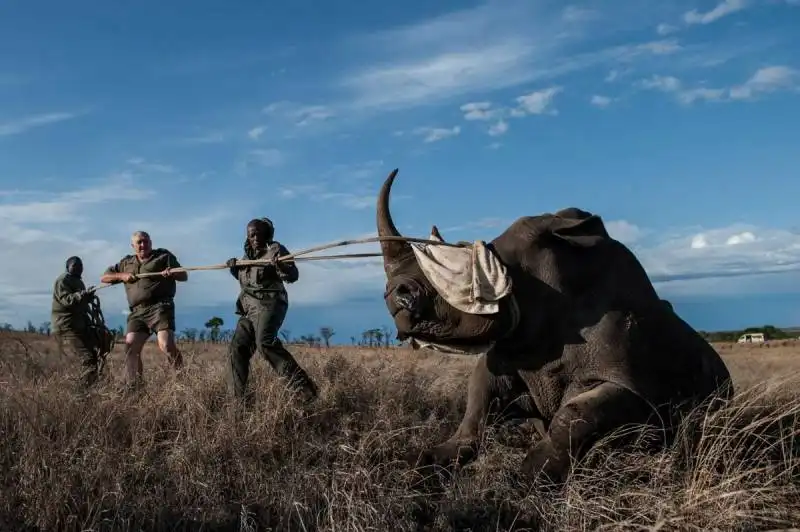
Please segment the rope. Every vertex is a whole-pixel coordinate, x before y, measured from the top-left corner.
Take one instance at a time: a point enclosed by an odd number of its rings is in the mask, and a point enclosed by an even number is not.
[[[96,294],[89,300],[87,315],[89,322],[87,334],[89,342],[89,347],[95,354],[99,363],[98,370],[98,377],[100,377],[106,364],[107,357],[113,349],[116,343],[116,335],[106,325],[102,311],[99,298]]]
[[[316,251],[357,244],[385,241],[401,241],[423,243],[453,247],[468,247],[468,243],[449,243],[436,240],[399,236],[380,236],[360,239],[351,239],[338,241],[313,247],[278,257],[274,260],[281,262],[293,260],[329,260],[349,258],[382,257],[382,253],[361,253],[329,255],[310,257],[303,256]],[[171,271],[176,273],[194,271],[205,271],[227,269],[227,264],[219,264],[203,266],[172,268]],[[237,266],[245,266],[270,264],[272,262],[264,259],[248,260],[237,260]],[[136,274],[138,278],[162,276],[161,272],[147,272]],[[116,285],[117,283],[96,285],[95,291]]]

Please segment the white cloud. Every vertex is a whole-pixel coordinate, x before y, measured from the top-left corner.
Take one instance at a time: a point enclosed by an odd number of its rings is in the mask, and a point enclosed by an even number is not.
[[[675,77],[654,75],[649,78],[637,81],[635,85],[640,88],[655,90],[673,94],[678,101],[683,104],[691,104],[699,100],[712,101],[754,100],[758,95],[784,90],[797,90],[800,86],[800,71],[784,66],[779,65],[761,68],[752,75],[745,83],[728,87],[695,87],[687,88],[682,81]]]
[[[436,142],[459,135],[461,131],[460,126],[453,126],[452,128],[430,127],[419,127],[414,130],[414,134],[419,135],[424,137],[424,142],[429,143]]]
[[[322,173],[322,177],[327,178],[333,178],[345,182],[350,182],[367,180],[374,181],[385,165],[384,160],[370,160],[362,162],[342,164],[334,164],[327,170]]]
[[[656,32],[660,35],[667,35],[674,32],[678,30],[678,28],[672,25],[664,23],[660,23],[656,28]]]
[[[607,96],[599,95],[593,95],[590,99],[590,103],[595,106],[601,108],[606,108],[612,103],[613,99]]]
[[[256,140],[261,137],[264,132],[267,128],[264,126],[256,126],[249,130],[247,134],[250,139]]]
[[[497,117],[499,113],[502,114],[502,109],[493,108],[492,103],[490,102],[471,102],[461,106],[460,109],[464,114],[464,119],[469,121],[476,120],[490,120]]]
[[[280,197],[287,200],[304,199],[315,202],[333,203],[349,209],[360,210],[375,207],[375,199],[374,195],[359,191],[344,192],[339,190],[331,190],[326,184],[320,183],[314,183],[312,184],[301,184],[282,187],[279,190]]]
[[[747,100],[755,98],[759,93],[768,93],[783,89],[786,90],[797,88],[800,83],[800,71],[784,66],[768,66],[760,69],[750,78],[744,83],[740,85],[732,87],[729,92],[729,98],[736,100]]]
[[[511,112],[513,116],[523,116],[532,114],[536,115],[547,114],[557,114],[557,110],[553,109],[553,101],[556,95],[562,91],[562,87],[550,87],[545,89],[529,93],[516,98],[519,106]]]
[[[312,105],[300,104],[288,101],[279,101],[268,105],[261,111],[265,114],[268,115],[273,119],[279,119],[289,122],[293,125],[299,127],[309,126],[315,123],[324,122],[336,116],[336,112],[330,106],[317,104]]]
[[[741,225],[692,232],[683,236],[673,236],[651,247],[638,249],[637,252],[650,275],[661,282],[696,280],[695,288],[701,288],[698,280],[753,276],[765,274],[800,272],[800,235],[787,230]],[[727,289],[735,291],[735,284],[730,284]]]
[[[247,173],[253,165],[265,168],[271,168],[280,166],[285,163],[287,157],[282,151],[272,148],[249,149],[239,160],[236,164],[237,171],[241,173]]]
[[[0,122],[0,136],[9,136],[23,133],[31,129],[61,122],[73,119],[81,115],[83,113],[69,112],[55,112],[28,116],[5,122]]]
[[[633,244],[647,233],[637,225],[624,220],[612,220],[605,223],[606,229],[611,237],[627,245]]]
[[[517,85],[529,79],[530,75],[518,69],[520,63],[526,61],[533,52],[529,46],[517,41],[508,41],[479,49],[445,52],[438,55],[391,65],[371,67],[364,71],[347,77],[344,81],[344,85],[356,92],[359,105],[366,107],[402,106],[437,102],[443,98]]]
[[[177,171],[174,166],[166,164],[148,162],[142,158],[138,157],[127,159],[126,162],[140,171],[167,174],[173,174]]]
[[[508,131],[509,126],[507,122],[501,119],[497,122],[489,127],[488,132],[489,136],[500,136],[504,134]]]
[[[220,144],[225,142],[228,138],[228,135],[222,131],[205,131],[192,136],[177,138],[173,142],[177,144],[190,145]]]
[[[519,0],[511,0],[504,2],[490,2],[413,24],[354,38],[351,48],[368,57],[365,63],[344,73],[338,86],[348,93],[353,107],[380,111],[441,103],[456,97],[515,87],[526,83],[539,82],[604,63],[630,62],[647,56],[672,54],[682,49],[675,41],[660,41],[607,47],[593,43],[620,30],[644,27],[654,24],[648,20],[657,14],[636,8],[634,16],[602,19],[593,11],[573,6],[563,7]]]
[[[567,22],[579,22],[591,20],[597,17],[597,12],[593,10],[581,7],[570,5],[565,8],[562,12],[562,19]]]
[[[705,13],[701,13],[694,9],[684,14],[684,21],[688,24],[708,24],[728,15],[738,12],[749,6],[747,0],[723,0],[712,9]]]

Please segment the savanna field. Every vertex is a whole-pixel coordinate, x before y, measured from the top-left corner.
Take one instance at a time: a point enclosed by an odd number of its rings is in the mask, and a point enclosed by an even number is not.
[[[778,341],[762,345],[715,344],[735,378],[738,396],[725,410],[687,422],[687,433],[661,454],[621,453],[599,448],[584,459],[563,489],[555,492],[535,483],[523,484],[512,474],[536,432],[525,425],[509,425],[486,432],[478,460],[433,487],[421,488],[404,456],[447,439],[460,421],[466,402],[466,381],[475,359],[400,348],[290,347],[321,387],[321,401],[305,410],[292,406],[282,385],[261,357],[254,357],[251,383],[256,389],[256,403],[246,411],[228,397],[226,346],[200,343],[182,345],[187,368],[177,379],[153,344],[147,346],[144,357],[146,393],[136,399],[122,396],[123,358],[119,345],[109,358],[104,381],[93,396],[81,397],[72,390],[78,362],[60,358],[51,338],[5,331],[0,338],[0,432],[2,468],[1,530],[782,530],[800,526],[800,341]]]

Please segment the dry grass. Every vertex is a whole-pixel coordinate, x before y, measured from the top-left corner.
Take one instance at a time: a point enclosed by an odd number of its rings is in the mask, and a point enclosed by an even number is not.
[[[2,475],[0,530],[369,530],[768,530],[800,525],[800,380],[790,374],[800,369],[800,346],[793,343],[763,347],[718,346],[741,388],[754,386],[724,410],[686,425],[701,429],[680,439],[673,448],[661,454],[613,453],[601,447],[585,460],[562,491],[548,492],[535,485],[520,485],[508,475],[521,460],[532,434],[511,427],[488,433],[480,460],[461,471],[436,494],[414,492],[409,468],[400,459],[406,452],[440,442],[454,430],[464,409],[466,377],[474,360],[395,349],[293,349],[322,387],[323,399],[307,414],[288,406],[281,384],[261,359],[254,359],[253,381],[259,401],[250,411],[239,411],[227,395],[224,347],[185,346],[188,370],[179,380],[171,376],[162,357],[149,345],[144,360],[149,393],[138,399],[126,399],[115,391],[121,381],[122,357],[116,351],[110,360],[111,382],[104,383],[96,396],[83,399],[71,391],[78,363],[60,359],[49,341],[27,339],[29,351],[6,334],[0,341],[0,416]]]

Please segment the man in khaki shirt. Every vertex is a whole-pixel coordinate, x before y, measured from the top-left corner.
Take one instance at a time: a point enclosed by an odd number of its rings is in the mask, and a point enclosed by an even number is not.
[[[130,312],[127,319],[127,328],[125,341],[126,349],[126,361],[129,384],[137,389],[143,382],[143,370],[141,358],[141,350],[151,334],[156,333],[159,348],[168,358],[176,370],[182,368],[182,357],[175,342],[175,315],[174,298],[176,291],[176,281],[183,282],[188,281],[188,274],[184,272],[173,273],[171,269],[181,267],[177,258],[169,250],[162,248],[153,249],[150,235],[142,230],[132,234],[131,245],[135,254],[125,256],[117,263],[107,268],[100,281],[104,283],[125,283],[125,290]],[[160,272],[161,276],[138,278],[137,274]]]

